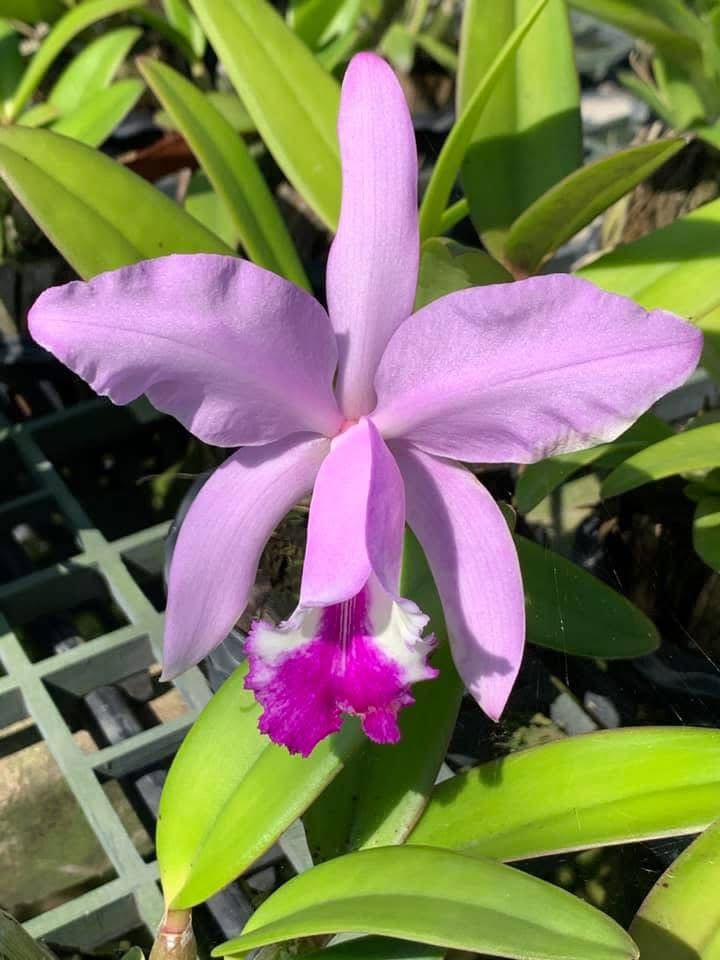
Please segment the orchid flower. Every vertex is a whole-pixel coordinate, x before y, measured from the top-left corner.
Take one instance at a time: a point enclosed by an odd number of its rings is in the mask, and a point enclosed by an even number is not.
[[[343,714],[357,714],[372,741],[398,741],[398,709],[413,702],[411,686],[436,672],[427,661],[435,641],[423,635],[428,617],[398,590],[406,519],[424,549],[442,600],[455,665],[468,689],[490,717],[499,718],[518,671],[524,646],[524,595],[516,551],[503,515],[483,485],[459,461],[523,464],[613,439],[665,392],[684,382],[698,361],[702,336],[686,321],[661,310],[650,311],[565,274],[452,292],[413,313],[418,271],[417,164],[413,128],[401,88],[387,64],[366,52],[351,61],[343,85],[338,123],[343,179],[341,217],[327,266],[327,308],[291,283],[238,257],[175,254],[47,290],[30,311],[30,329],[35,339],[115,403],[128,403],[143,394],[208,444],[237,448],[203,486],[181,527],[171,567],[164,644],[164,676],[171,678],[196,663],[223,640],[246,606],[262,550],[282,516],[312,490],[306,549],[298,607],[286,623],[255,622],[246,643],[249,665],[246,682],[264,709],[259,725],[274,741],[304,755],[342,724]]]

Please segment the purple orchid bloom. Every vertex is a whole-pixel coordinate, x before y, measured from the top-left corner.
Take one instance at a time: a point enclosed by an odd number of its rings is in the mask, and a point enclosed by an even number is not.
[[[353,59],[344,77],[339,120],[343,186],[341,218],[327,267],[328,310],[294,285],[240,258],[209,255],[167,256],[46,291],[31,310],[30,328],[35,339],[115,403],[126,403],[145,393],[158,409],[172,414],[205,443],[239,448],[206,482],[181,526],[170,573],[164,656],[164,675],[171,678],[198,661],[223,640],[246,606],[262,549],[285,513],[312,490],[305,561],[298,608],[285,624],[255,623],[246,643],[250,666],[246,682],[264,708],[259,729],[290,750],[304,755],[342,724],[343,714],[358,714],[368,737],[382,743],[398,741],[398,709],[412,702],[411,684],[436,675],[428,660],[434,641],[422,635],[428,618],[398,590],[405,519],[427,554],[443,603],[455,663],[466,686],[489,716],[498,719],[519,669],[524,643],[524,595],[516,551],[503,515],[483,485],[457,461],[525,463],[613,439],[665,392],[683,382],[698,363],[702,335],[688,323],[665,311],[648,311],[569,275],[554,275],[454,292],[413,313],[419,261],[416,146],[409,112],[396,77],[382,59],[364,52]]]

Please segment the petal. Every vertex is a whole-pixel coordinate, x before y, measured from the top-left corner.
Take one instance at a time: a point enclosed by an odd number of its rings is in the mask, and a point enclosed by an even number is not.
[[[322,307],[305,292],[277,276],[239,258],[197,254],[168,256],[103,274],[86,283],[78,281],[48,290],[35,302],[28,319],[33,338],[86,380],[95,391],[122,405],[145,393],[157,408],[176,417],[201,440],[222,446],[269,443],[295,432],[312,431],[333,435],[342,423],[332,392],[332,380],[336,362],[336,348],[329,321]]]
[[[311,488],[321,462],[329,449],[329,440],[305,437],[282,440],[267,447],[242,449],[227,459],[205,483],[183,521],[174,550],[169,579],[164,648],[164,678],[172,678],[197,662],[222,641],[245,608],[262,551],[274,528],[282,518]]]
[[[357,418],[371,411],[375,405],[373,378],[380,356],[395,329],[412,311],[416,290],[419,254],[417,214],[417,159],[414,132],[403,91],[388,64],[372,53],[360,53],[350,61],[343,83],[338,126],[342,165],[343,187],[339,227],[329,255],[327,271],[327,295],[330,317],[338,338],[340,356],[337,391],[346,418]]]
[[[288,622],[277,627],[264,622],[255,623],[246,644],[250,668],[245,683],[264,708],[258,728],[292,752],[307,756],[321,739],[340,729],[344,713],[360,715],[365,733],[378,743],[396,742],[401,737],[396,718],[399,709],[414,702],[409,688],[413,683],[436,676],[437,672],[425,662],[434,645],[434,639],[420,637],[428,619],[410,601],[395,601],[373,576],[354,598],[323,608],[299,609]]]
[[[516,550],[504,517],[485,487],[465,468],[423,453],[407,444],[392,445],[406,485],[408,521],[424,550],[442,601],[454,662],[464,683],[485,712],[496,721],[502,712],[520,667],[525,635],[524,593]]]
[[[513,283],[474,288],[450,294],[425,307],[402,325],[386,349],[375,379],[379,405],[372,418],[385,438],[402,436],[429,452],[475,462],[531,462],[559,452],[570,452],[615,438],[662,395],[685,381],[698,363],[703,336],[687,322],[662,310],[647,312],[628,299],[603,292],[586,281],[565,275],[550,275]]]
[[[403,483],[396,463],[371,421],[364,419],[333,440],[330,454],[323,463],[317,476],[310,508],[306,551],[302,577],[300,602],[303,607],[322,606],[347,600],[359,593],[373,571],[389,594],[395,592],[398,583],[402,551],[405,510]]]

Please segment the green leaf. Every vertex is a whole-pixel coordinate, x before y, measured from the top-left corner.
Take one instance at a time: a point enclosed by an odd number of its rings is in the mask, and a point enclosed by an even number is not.
[[[5,114],[6,105],[12,97],[19,83],[25,68],[25,62],[20,50],[20,36],[8,21],[0,20],[0,106]]]
[[[257,165],[244,142],[200,90],[168,65],[142,57],[138,62],[141,72],[189,145],[218,195],[226,205],[241,241],[250,258],[261,266],[285,277],[306,289],[310,286],[295,248],[272,195]]]
[[[696,551],[706,564],[720,574],[720,497],[705,497],[699,501],[696,510],[693,525],[693,545]]]
[[[315,953],[303,954],[303,960],[442,960],[446,951],[436,946],[378,936],[366,936],[340,942]]]
[[[717,895],[718,867],[720,860],[720,823],[716,822],[691,844],[658,880],[644,901],[632,923],[630,930],[645,957],[666,960],[720,960],[720,906]]]
[[[431,238],[422,245],[422,251],[415,305],[416,310],[449,293],[469,287],[511,281],[511,276],[499,263],[482,251],[462,245],[446,238]]]
[[[673,435],[673,431],[668,425],[652,414],[646,413],[612,443],[604,444],[585,450],[555,456],[526,466],[519,475],[516,485],[514,502],[520,513],[528,513],[556,488],[584,467],[592,465],[612,468],[638,450]]]
[[[420,210],[420,239],[428,239],[440,232],[443,213],[467,150],[482,115],[499,82],[510,67],[518,48],[550,0],[537,0],[531,11],[509,35],[479,82],[468,98],[441,150],[425,193]]]
[[[652,61],[653,75],[663,102],[669,103],[676,130],[685,130],[705,120],[705,107],[698,90],[690,78],[686,69],[659,56],[655,56]]]
[[[720,149],[720,123],[717,122],[709,126],[702,126],[695,128],[694,132],[702,139],[716,149]]]
[[[327,859],[355,849],[402,843],[418,819],[427,802],[444,758],[457,715],[463,687],[454,667],[445,628],[441,603],[423,553],[416,539],[409,531],[405,539],[401,595],[415,602],[430,618],[427,630],[436,636],[439,646],[431,661],[440,672],[437,678],[416,685],[412,690],[416,703],[400,711],[401,741],[393,746],[372,744],[368,741],[307,813],[304,820],[311,851],[316,859]]]
[[[469,216],[469,205],[467,199],[464,197],[449,206],[443,213],[440,226],[443,233],[450,231],[456,224],[462,221],[465,217]]]
[[[59,0],[0,0],[0,17],[20,21],[31,24],[35,24],[41,22],[52,23],[66,11],[66,5]]]
[[[196,59],[202,59],[206,46],[206,39],[199,23],[185,0],[162,0],[163,8],[169,23],[176,31],[184,37],[188,45],[193,52]]]
[[[416,37],[403,23],[393,22],[383,36],[381,46],[381,52],[390,62],[394,70],[399,73],[409,73],[412,69],[415,55]]]
[[[720,807],[720,732],[715,730],[672,727],[662,728],[645,727],[605,731],[564,739],[506,756],[454,777],[435,788],[431,801],[409,840],[411,844],[430,844],[505,860],[518,860],[559,852],[651,838],[695,833],[712,821]]]
[[[609,291],[630,297],[648,309],[663,308],[694,319],[699,319],[720,304],[720,285],[717,280],[720,269],[720,199],[698,208],[688,215],[636,241],[620,246],[576,273]]]
[[[642,80],[633,71],[620,70],[617,77],[625,88],[644,102],[671,128],[677,128],[671,105],[662,99],[656,87]]]
[[[255,125],[240,98],[234,93],[227,91],[209,91],[206,95],[208,99],[216,109],[220,112],[235,131],[242,134],[255,132]]]
[[[536,272],[545,260],[566,241],[652,173],[686,144],[682,138],[658,141],[629,148],[598,160],[572,173],[541,196],[512,224],[505,242],[504,257],[522,272],[528,274]]]
[[[570,0],[571,6],[609,22],[633,35],[639,36],[647,40],[658,49],[682,64],[690,59],[700,60],[700,47],[694,38],[675,26],[668,24],[662,16],[660,3],[656,0]],[[683,26],[687,26],[687,22],[683,17]]]
[[[602,486],[602,496],[607,497],[616,496],[648,483],[677,474],[683,474],[698,470],[706,470],[720,465],[720,423],[713,423],[682,432],[650,446],[627,459],[608,476]]]
[[[144,24],[175,47],[185,60],[191,63],[197,59],[195,51],[185,34],[174,27],[165,16],[152,7],[142,6],[135,11],[135,16],[144,22]]]
[[[720,306],[715,308],[696,320],[697,325],[702,331],[704,340],[701,364],[714,380],[716,384],[720,384]]]
[[[655,626],[643,613],[623,596],[569,560],[518,535],[516,541],[525,588],[527,639],[532,643],[573,655],[612,659],[629,658],[646,655],[658,648],[659,638]]]
[[[259,132],[279,166],[304,199],[331,229],[336,228],[340,202],[340,167],[336,128],[340,89],[333,77],[323,69],[307,48],[266,0],[192,0],[194,10],[238,93],[255,123]]]
[[[288,13],[288,21],[294,32],[298,34],[309,47],[315,48],[326,44],[339,34],[347,33],[353,26],[362,10],[362,0],[292,0]]]
[[[14,95],[8,105],[5,113],[6,119],[13,120],[19,115],[21,109],[36,89],[51,64],[72,39],[89,25],[107,17],[141,6],[144,0],[86,0],[70,10],[60,18],[42,43],[30,62]]]
[[[644,447],[643,443],[617,441],[572,453],[558,455],[532,464],[524,468],[517,481],[514,499],[514,503],[520,513],[529,513],[551,493],[583,468],[594,465],[608,454],[615,453],[627,456]]]
[[[75,141],[48,131],[15,127],[0,130],[0,176],[55,246],[82,277],[88,278],[98,273],[149,258],[175,253],[211,252],[231,254],[224,244],[155,188],[111,159]]]
[[[252,693],[243,687],[247,668],[244,664],[225,682],[199,716],[174,759],[162,792],[157,835],[157,854],[166,902],[174,908],[193,907],[221,889],[263,854],[320,793],[364,739],[359,726],[353,719],[337,734],[322,741],[308,758],[301,758],[274,744],[256,729],[261,710]]]
[[[236,248],[240,241],[236,228],[227,207],[214,190],[206,176],[201,170],[196,170],[191,177],[185,200],[184,207],[187,212],[210,230],[232,249]]]
[[[58,109],[59,113],[65,114],[75,109],[85,100],[107,88],[141,32],[138,28],[128,27],[108,32],[91,43],[73,59],[60,76],[48,96],[47,101]]]
[[[582,138],[579,105],[579,84],[574,61],[572,37],[565,0],[550,0],[505,72],[475,129],[462,166],[462,183],[469,201],[472,219],[489,251],[499,259],[504,259],[504,237],[513,222],[533,203],[582,164]],[[467,0],[463,19],[458,86],[458,111],[463,109],[480,83],[497,51],[531,8],[533,0]]]
[[[144,86],[142,82],[134,77],[120,81],[96,93],[90,98],[52,124],[51,129],[55,132],[75,139],[92,147],[98,147],[108,138],[127,114],[136,104],[143,92]]]
[[[492,956],[531,957],[541,960],[565,960],[576,957],[585,960],[627,960],[639,956],[633,942],[618,925],[583,901],[550,884],[499,863],[467,857],[447,851],[420,847],[391,847],[353,853],[321,865],[289,881],[264,902],[246,924],[243,935],[214,949],[213,957],[241,953],[262,945],[298,937],[337,931],[378,933]]]
[[[49,124],[53,121],[58,118],[59,110],[54,106],[46,102],[41,102],[32,106],[23,112],[16,122],[21,126],[34,127],[44,126]]]

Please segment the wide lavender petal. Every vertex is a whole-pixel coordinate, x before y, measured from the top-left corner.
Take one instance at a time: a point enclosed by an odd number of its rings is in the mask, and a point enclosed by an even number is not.
[[[265,444],[302,430],[334,435],[342,420],[332,393],[332,380],[336,362],[336,345],[326,312],[311,296],[285,280],[240,258],[198,254],[167,256],[99,275],[87,283],[78,281],[43,292],[28,315],[33,338],[91,384],[95,391],[122,405],[145,393],[158,409],[172,414],[203,441],[222,446]]]
[[[184,520],[176,543],[170,571],[163,657],[165,678],[172,678],[201,659],[223,640],[246,606],[261,553],[274,528],[291,507],[309,492],[321,463],[329,449],[329,440],[305,436],[284,439],[268,446],[242,449],[228,458],[205,483]]]
[[[306,552],[301,583],[300,605],[306,607],[323,606],[347,600],[359,593],[373,571],[388,593],[394,593],[398,584],[405,517],[405,505],[402,479],[396,463],[371,421],[365,418],[333,440],[330,454],[323,463],[317,476],[310,507]]]
[[[550,275],[513,283],[472,288],[445,296],[419,311],[398,329],[383,356],[375,380],[379,404],[372,418],[385,438],[404,437],[431,453],[474,462],[532,462],[555,453],[573,451],[615,438],[664,393],[684,382],[699,361],[703,336],[683,319],[662,310],[647,312],[628,299],[604,292],[586,281],[565,275]]]
[[[398,443],[392,445],[405,482],[409,524],[423,547],[442,601],[454,662],[466,686],[485,712],[496,721],[502,712],[518,672],[523,654],[525,631],[524,593],[516,550],[504,517],[485,487],[466,468],[424,453],[408,444]]]
[[[370,412],[375,404],[373,377],[382,352],[397,326],[411,314],[415,295],[419,256],[417,212],[417,154],[413,128],[403,91],[389,66],[373,53],[360,53],[350,61],[343,83],[338,128],[341,152],[343,187],[339,228],[330,252],[327,270],[327,295],[330,317],[338,338],[339,360],[337,395],[346,417],[355,419]]]

